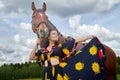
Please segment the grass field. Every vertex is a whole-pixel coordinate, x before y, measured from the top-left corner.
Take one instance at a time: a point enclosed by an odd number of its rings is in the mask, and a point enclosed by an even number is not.
[[[43,80],[40,78],[35,78],[33,79],[18,79],[21,80]]]
[[[120,80],[120,74],[117,75],[117,80]]]
[[[33,79],[18,79],[21,80],[43,80],[40,78],[35,78]],[[120,80],[120,74],[117,75],[117,80]]]

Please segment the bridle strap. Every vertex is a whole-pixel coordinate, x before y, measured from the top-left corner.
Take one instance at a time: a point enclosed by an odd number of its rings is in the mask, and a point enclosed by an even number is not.
[[[47,27],[48,26],[48,22],[46,21],[40,21],[35,27],[36,30],[38,28],[40,24],[44,23],[46,26]]]

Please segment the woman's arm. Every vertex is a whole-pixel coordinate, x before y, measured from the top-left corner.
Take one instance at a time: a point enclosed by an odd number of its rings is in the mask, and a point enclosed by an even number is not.
[[[31,59],[29,60],[37,60],[38,58],[38,56],[36,56],[36,51],[38,47],[40,44],[40,39],[37,39],[37,41],[33,49],[30,54],[29,58]]]
[[[38,57],[34,54],[36,54],[37,46],[37,45],[36,43],[33,49],[30,54],[30,58],[29,56],[30,60],[37,60]]]
[[[81,38],[75,39],[75,43],[82,42],[87,41],[85,40],[91,39],[95,36],[91,35],[88,35],[90,36],[86,36]]]

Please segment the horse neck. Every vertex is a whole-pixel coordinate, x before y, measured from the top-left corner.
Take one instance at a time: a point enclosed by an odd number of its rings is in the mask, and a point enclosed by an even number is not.
[[[57,30],[60,35],[59,37],[59,41],[60,43],[64,43],[66,40],[65,36],[64,38],[63,36],[58,30],[55,25],[53,25],[48,19],[48,29],[53,29]]]
[[[48,29],[54,29],[58,31],[56,27],[57,26],[54,26],[48,19]]]

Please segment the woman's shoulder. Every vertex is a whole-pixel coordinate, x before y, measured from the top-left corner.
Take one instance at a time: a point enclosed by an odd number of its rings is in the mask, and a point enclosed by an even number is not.
[[[63,45],[67,45],[75,42],[75,39],[71,37],[67,37],[65,43],[64,41]]]
[[[70,41],[75,39],[74,38],[70,36],[69,35],[66,39],[66,41]]]

